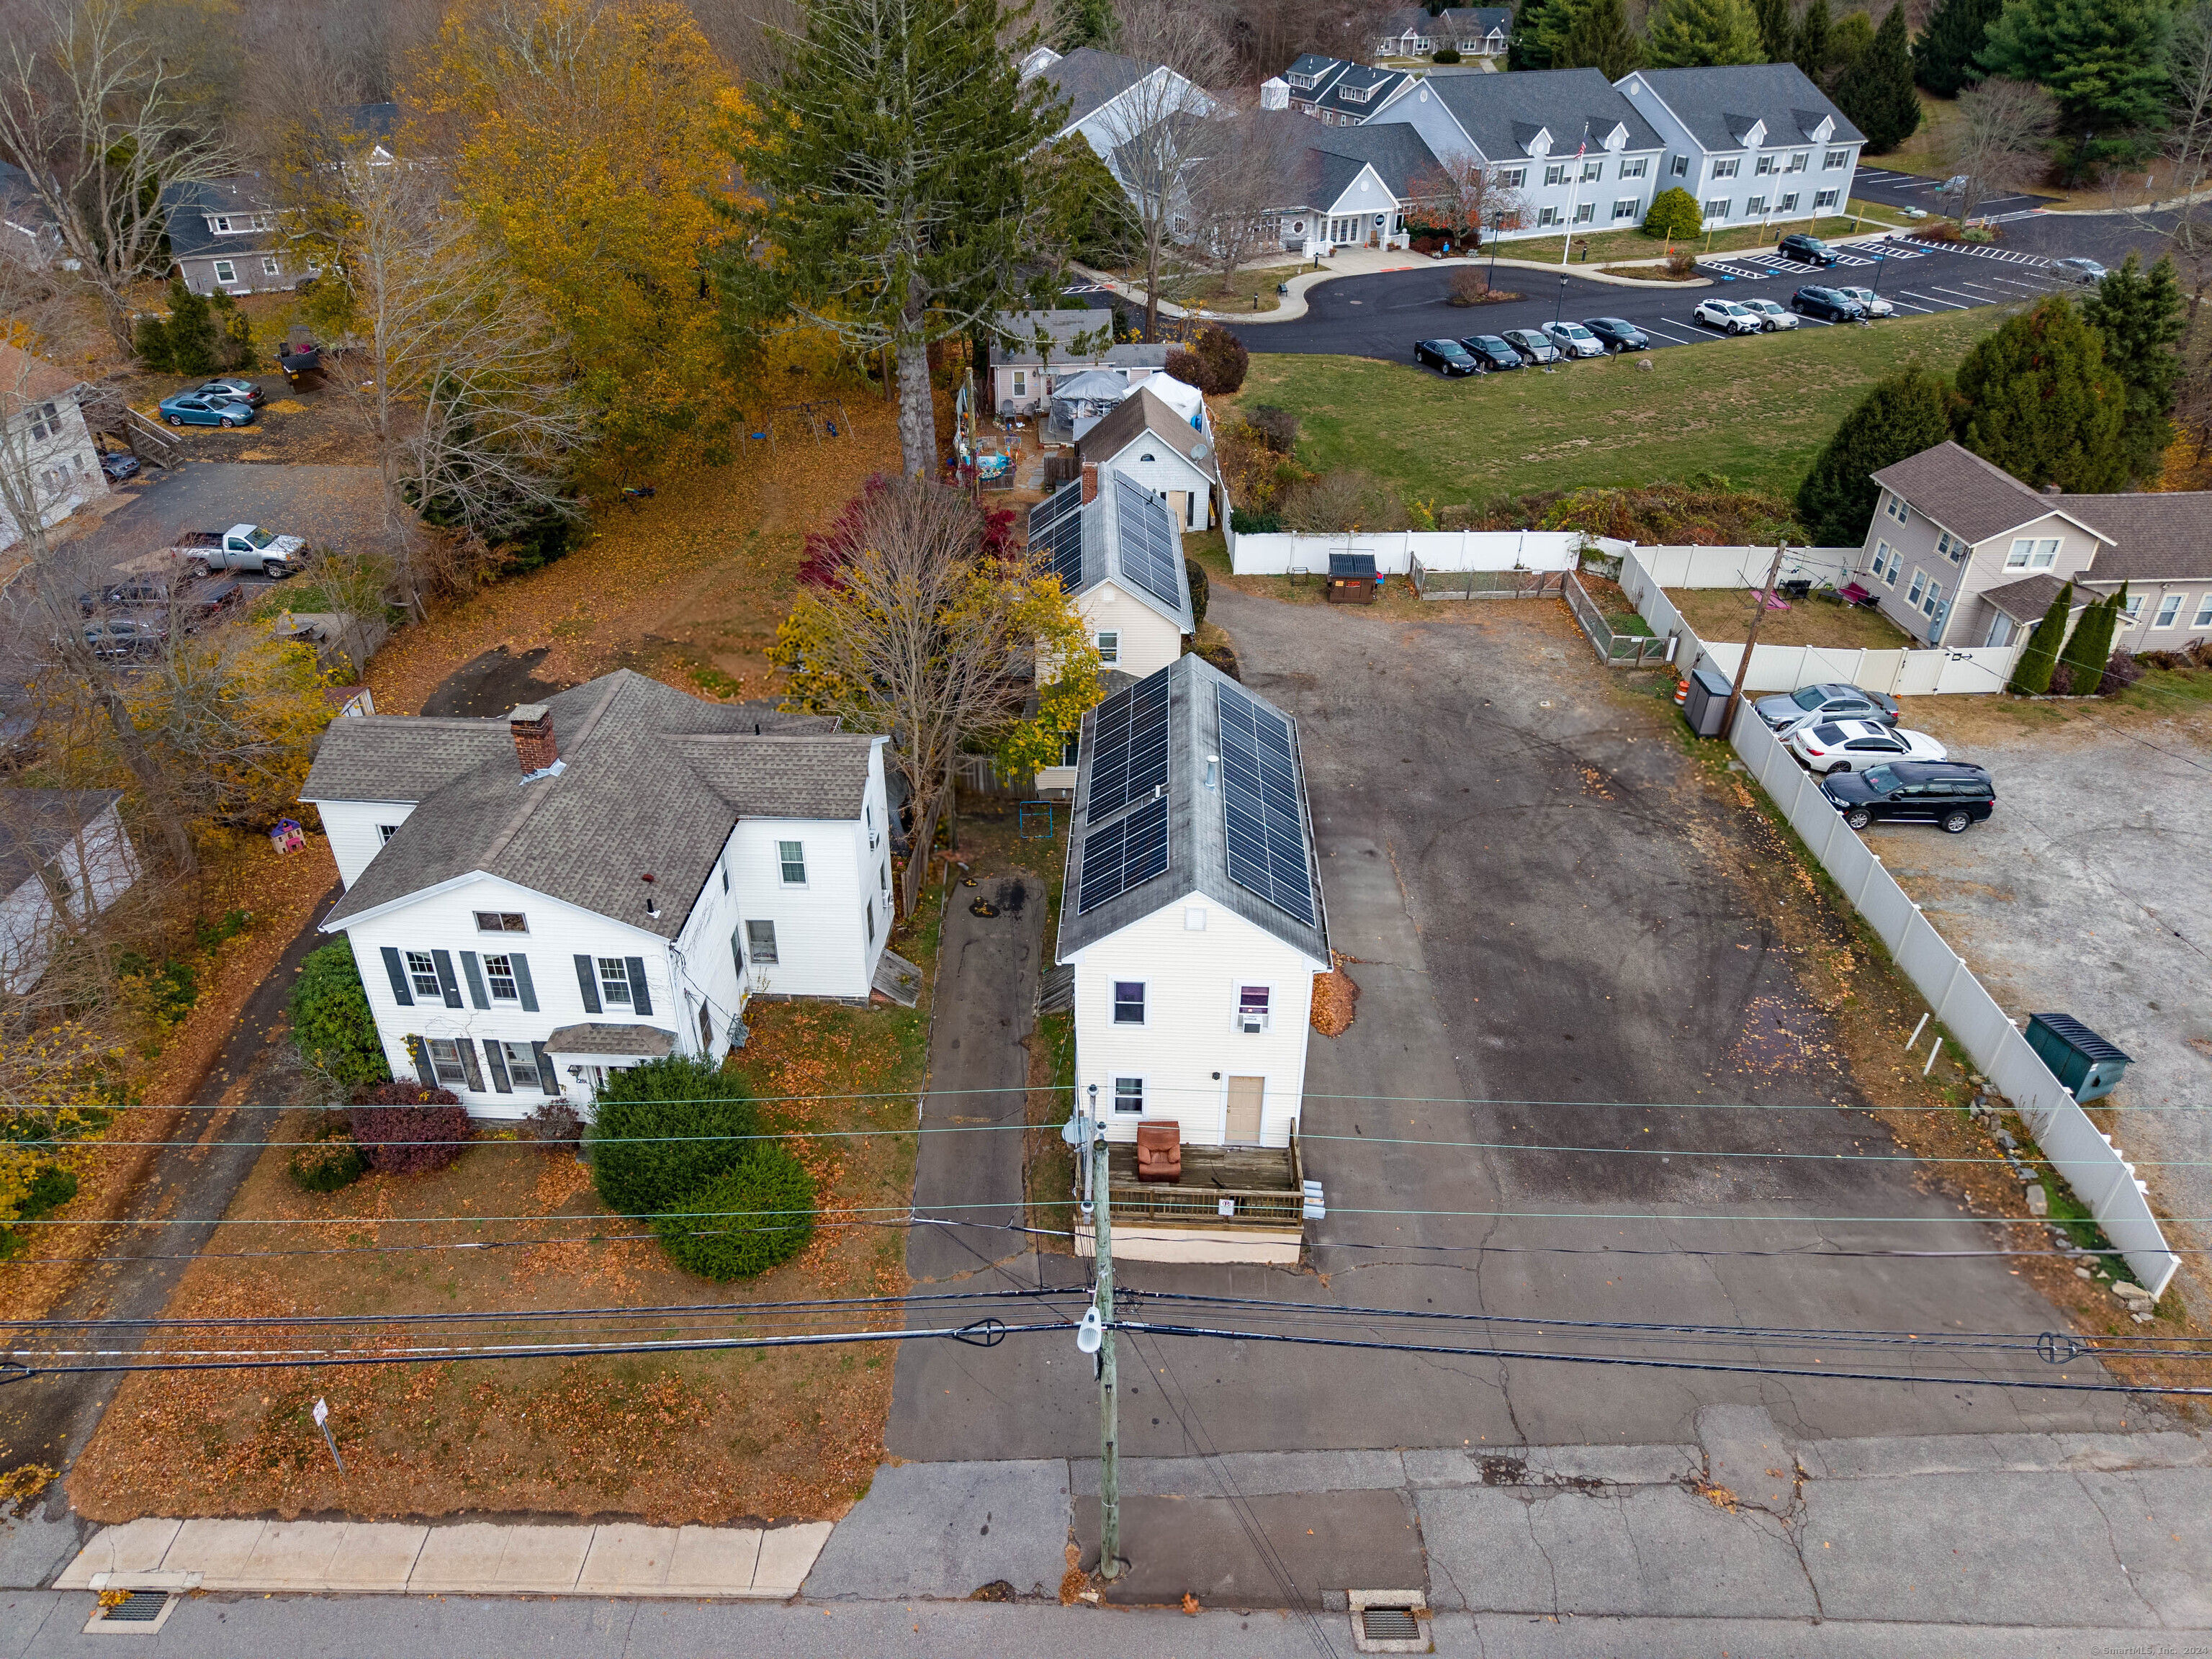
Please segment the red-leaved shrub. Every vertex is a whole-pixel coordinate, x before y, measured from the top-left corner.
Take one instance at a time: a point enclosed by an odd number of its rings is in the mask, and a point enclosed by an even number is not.
[[[349,1116],[351,1134],[372,1168],[381,1173],[398,1175],[428,1173],[446,1167],[459,1158],[474,1133],[471,1119],[453,1092],[410,1082],[392,1082],[356,1091]]]
[[[804,538],[802,561],[797,575],[803,585],[834,588],[842,586],[843,567],[858,556],[866,504],[890,486],[889,478],[881,472],[870,476],[860,489],[825,527],[808,532]]]

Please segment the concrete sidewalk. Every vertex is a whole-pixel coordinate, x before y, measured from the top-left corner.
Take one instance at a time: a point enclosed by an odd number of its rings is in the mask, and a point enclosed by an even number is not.
[[[769,1528],[659,1528],[628,1523],[594,1525],[410,1524],[337,1522],[149,1518],[100,1530],[56,1582],[56,1589],[169,1588],[272,1593],[458,1595],[476,1594],[781,1599],[795,1595],[831,1531],[827,1522]]]

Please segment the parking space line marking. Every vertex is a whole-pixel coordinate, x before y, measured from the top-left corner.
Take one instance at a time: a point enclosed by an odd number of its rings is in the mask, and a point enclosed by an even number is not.
[[[1978,304],[1989,303],[1986,297],[1964,293],[1960,290],[1931,284],[1937,292],[1951,294],[1970,304]]]
[[[1903,309],[1911,310],[1924,314],[1931,314],[1928,307],[1912,305],[1908,302],[1893,298],[1890,303]]]
[[[1966,307],[1934,298],[1930,295],[1921,294],[1917,291],[1907,290],[1903,292],[1911,295],[1912,298],[1926,300],[1932,305],[1942,309],[1960,309]]]

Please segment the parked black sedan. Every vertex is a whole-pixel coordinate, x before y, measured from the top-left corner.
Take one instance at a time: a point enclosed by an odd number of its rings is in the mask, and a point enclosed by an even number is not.
[[[1583,319],[1583,325],[1602,342],[1609,351],[1640,351],[1649,349],[1650,343],[1649,336],[1626,319],[1616,317],[1595,317]]]
[[[1860,320],[1865,315],[1864,307],[1856,301],[1835,289],[1824,287],[1807,287],[1796,290],[1790,301],[1791,309],[1802,316],[1809,316],[1833,323]]]
[[[1984,768],[1964,763],[1897,761],[1856,772],[1829,775],[1822,783],[1823,793],[1853,830],[1862,830],[1875,820],[1934,823],[1948,833],[1960,834],[1972,823],[1986,820],[1993,814],[1995,796],[1992,781]]]
[[[1474,374],[1480,372],[1480,365],[1457,341],[1450,338],[1422,340],[1416,344],[1413,356],[1416,364],[1433,367],[1447,377]]]
[[[1498,335],[1480,335],[1462,337],[1459,343],[1486,370],[1519,369],[1524,366],[1524,358],[1508,340]]]
[[[1778,240],[1778,252],[1786,258],[1823,268],[1834,267],[1838,262],[1838,255],[1820,239],[1802,233],[1792,233]]]

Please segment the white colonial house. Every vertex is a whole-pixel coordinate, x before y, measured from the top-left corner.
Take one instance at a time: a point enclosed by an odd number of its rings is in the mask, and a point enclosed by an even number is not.
[[[109,908],[135,882],[139,866],[119,815],[120,792],[11,788],[0,792],[0,988],[11,996],[27,994],[43,978],[57,945],[65,936]]]
[[[1140,1123],[1175,1122],[1185,1145],[1286,1146],[1301,1115],[1314,977],[1332,965],[1296,724],[1193,654],[1109,697],[1085,720],[1055,961],[1072,969],[1079,1100],[1094,1103],[1110,1140],[1133,1140]]]
[[[885,947],[894,908],[882,737],[841,733],[830,720],[701,701],[623,670],[494,719],[368,716],[331,722],[301,797],[319,809],[346,891],[320,927],[350,941],[392,1071],[453,1091],[478,1116],[524,1116],[550,1095],[588,1103],[606,1070],[678,1053],[718,1060],[742,1035],[738,1016],[754,995],[867,1000],[882,975],[904,967]]]
[[[1683,187],[1699,203],[1705,227],[1841,214],[1848,204],[1863,136],[1795,64],[1636,70],[1617,83],[1619,89],[1663,139],[1667,150],[1657,188]]]
[[[77,397],[78,380],[52,363],[10,344],[0,343],[0,461],[37,505],[41,527],[51,526],[82,507],[110,493]],[[0,498],[0,550],[14,545],[22,533],[4,498]]]

